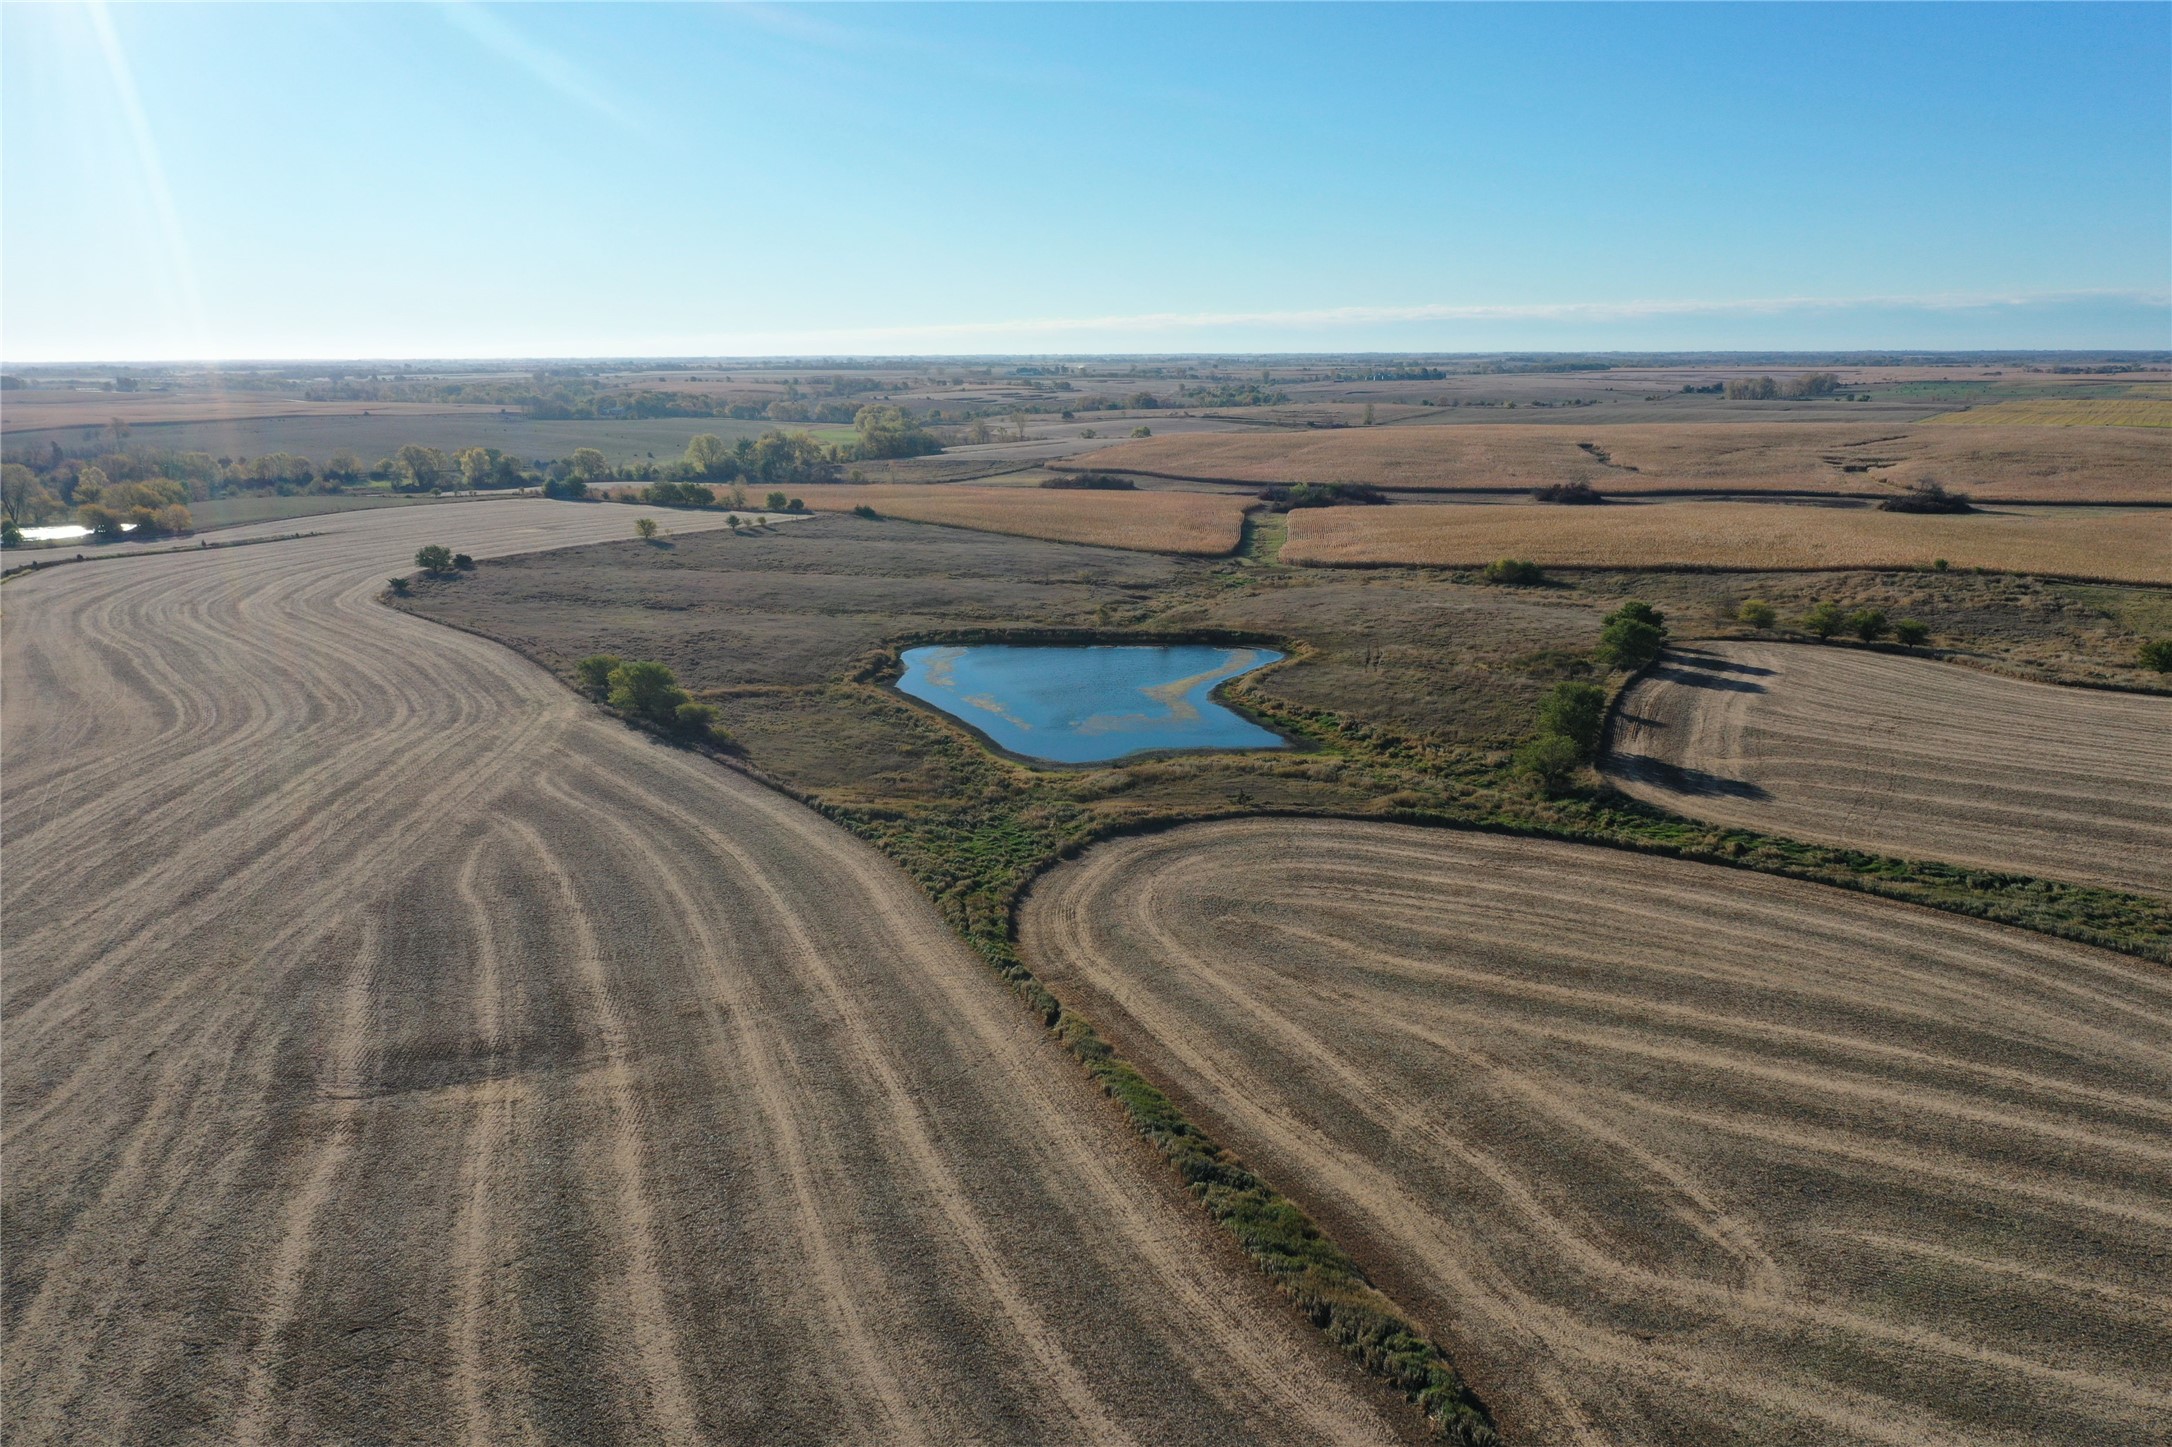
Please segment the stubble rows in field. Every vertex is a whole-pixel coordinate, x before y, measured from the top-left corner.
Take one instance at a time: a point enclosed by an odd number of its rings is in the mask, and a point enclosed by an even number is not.
[[[1037,884],[1022,915],[1022,942],[1035,969],[1267,1177],[1299,1199],[1450,1344],[1514,1441],[1591,1444],[2154,1443],[2172,1405],[2172,1278],[2162,1248],[2172,1220],[2172,981],[2158,965],[1805,884],[1591,847],[1377,825],[1251,819],[1105,843]]]
[[[1206,1225],[995,977],[964,950],[906,878],[867,847],[769,789],[608,722],[539,670],[493,644],[381,608],[371,596],[426,540],[488,555],[624,535],[634,510],[516,501],[327,518],[316,539],[60,569],[7,585],[5,787],[4,1351],[11,1442],[520,1442],[1391,1441],[1402,1426]]]
[[[1283,558],[1294,563],[1333,565],[1400,564],[1473,567],[1507,555],[1565,567],[1692,567],[1750,571],[1764,569],[1886,569],[1931,566],[1942,559],[1956,567],[2137,582],[2172,582],[2172,509],[2008,509],[1976,514],[1906,514],[1861,507],[1791,506],[1749,502],[1680,501],[1589,507],[1465,504],[1310,509],[1293,513]]]
[[[2121,889],[2172,895],[2172,698],[2068,688],[1995,676],[1963,667],[1844,648],[1728,642],[1677,649],[1631,687],[1616,718],[1605,769],[1624,792],[1693,817],[1809,840]]]

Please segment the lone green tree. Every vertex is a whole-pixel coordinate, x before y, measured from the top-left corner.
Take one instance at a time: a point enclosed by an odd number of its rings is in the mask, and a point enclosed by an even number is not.
[[[419,549],[415,556],[416,565],[424,571],[433,575],[449,573],[455,570],[454,555],[448,547],[440,544],[429,544]]]
[[[2163,638],[2148,641],[2142,644],[2138,652],[2138,661],[2142,667],[2161,673],[2172,673],[2172,638]]]
[[[645,541],[652,541],[657,537],[659,529],[655,520],[648,517],[640,517],[635,522],[635,530],[638,537]]]
[[[1927,625],[1915,619],[1900,619],[1893,624],[1893,632],[1898,642],[1907,647],[1918,647],[1927,640],[1930,631]]]
[[[1548,795],[1561,792],[1582,762],[1572,741],[1559,734],[1543,733],[1526,742],[1515,754],[1515,764],[1518,771],[1536,780]]]
[[[575,450],[567,461],[573,476],[584,482],[593,482],[608,475],[610,468],[607,458],[597,449],[584,447]]]
[[[1611,668],[1632,671],[1642,668],[1658,657],[1668,639],[1663,614],[1642,600],[1630,600],[1603,619],[1597,652],[1601,662]]]
[[[1768,602],[1758,599],[1751,599],[1743,602],[1737,609],[1737,620],[1750,627],[1761,631],[1771,629],[1777,621],[1777,610]]]
[[[1887,617],[1881,609],[1864,608],[1850,612],[1845,621],[1848,630],[1864,642],[1874,641],[1890,630]]]
[[[1596,754],[1605,718],[1606,695],[1602,688],[1589,682],[1572,680],[1559,683],[1541,700],[1538,717],[1539,729],[1542,734],[1553,734],[1569,740],[1575,748],[1578,763],[1590,761]]]

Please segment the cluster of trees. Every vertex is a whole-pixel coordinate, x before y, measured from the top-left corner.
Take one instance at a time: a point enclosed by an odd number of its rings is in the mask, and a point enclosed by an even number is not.
[[[1579,768],[1592,762],[1598,752],[1605,721],[1606,697],[1604,690],[1593,683],[1572,680],[1559,683],[1540,701],[1537,732],[1516,752],[1516,767],[1538,781],[1550,794],[1562,788]]]
[[[583,691],[628,719],[660,730],[672,736],[727,745],[730,740],[716,724],[717,711],[713,706],[693,701],[667,665],[652,661],[630,661],[604,653],[584,658],[576,666],[576,675]]]
[[[1587,481],[1576,480],[1563,483],[1542,486],[1534,490],[1532,495],[1535,500],[1546,503],[1565,505],[1602,505],[1608,500]]]
[[[192,496],[186,483],[154,474],[144,475],[131,468],[118,480],[97,465],[84,465],[51,479],[51,486],[26,464],[0,464],[0,529],[10,547],[19,542],[22,529],[48,523],[73,511],[76,522],[103,538],[116,538],[133,529],[139,538],[189,532],[193,525],[187,503]]]
[[[1604,618],[1596,652],[1600,662],[1610,668],[1627,671],[1639,669],[1656,659],[1666,644],[1668,635],[1663,613],[1641,600],[1629,600]]]
[[[1824,641],[1846,633],[1869,643],[1890,635],[1905,646],[1915,647],[1928,640],[1929,626],[1915,619],[1889,620],[1883,610],[1867,607],[1846,611],[1830,601],[1821,601],[1806,611],[1796,622],[1800,630]],[[1758,631],[1774,630],[1779,624],[1778,610],[1763,599],[1749,599],[1738,606],[1737,620]]]
[[[2161,673],[2172,673],[2172,637],[2145,641],[2138,650],[2138,662],[2140,666]]]
[[[1257,383],[1232,383],[1209,387],[1180,389],[1180,398],[1189,405],[1211,407],[1236,407],[1281,405],[1289,401],[1288,393]]]
[[[1389,501],[1385,493],[1373,486],[1354,483],[1300,483],[1293,485],[1274,485],[1261,490],[1257,495],[1271,512],[1284,513],[1294,510],[1345,505],[1383,505]]]
[[[1518,586],[1538,586],[1548,581],[1542,567],[1534,561],[1502,557],[1490,563],[1482,571],[1482,578],[1490,583]]]
[[[1839,379],[1836,373],[1817,371],[1797,375],[1783,384],[1768,375],[1750,379],[1737,379],[1726,382],[1726,396],[1732,400],[1770,400],[1782,397],[1821,397],[1835,395],[1839,389]]]

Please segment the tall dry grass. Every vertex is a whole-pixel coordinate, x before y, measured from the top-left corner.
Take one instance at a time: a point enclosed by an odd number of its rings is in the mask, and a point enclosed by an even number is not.
[[[873,484],[802,489],[800,494],[811,509],[838,512],[866,505],[887,516],[1061,542],[1180,554],[1215,555],[1233,552],[1240,540],[1247,499],[1213,493],[1080,491],[950,485]]]
[[[1451,423],[1318,431],[1184,434],[1126,442],[1078,458],[1077,465],[1152,475],[1257,483],[1358,482],[1387,488],[1524,490],[1571,480],[1585,480],[1603,492],[1629,495],[1674,491],[1896,493],[1924,479],[1999,501],[2172,502],[2172,430],[2136,428],[1956,427],[1741,422],[1729,424],[1546,425]]]
[[[1507,556],[1556,566],[1772,569],[1917,567],[1947,559],[1953,567],[2172,583],[2172,509],[2040,509],[1957,515],[1908,515],[1870,509],[1687,501],[1575,509],[1533,504],[1454,504],[1322,509],[1292,513],[1283,560],[1314,565],[1403,564],[1474,567]]]

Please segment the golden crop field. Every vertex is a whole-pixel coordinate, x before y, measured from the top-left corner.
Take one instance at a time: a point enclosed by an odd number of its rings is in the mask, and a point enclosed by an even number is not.
[[[272,418],[325,418],[369,416],[391,418],[458,416],[481,418],[498,416],[498,407],[448,403],[359,401],[316,402],[270,393],[190,391],[167,393],[118,393],[27,389],[7,394],[0,404],[0,427],[10,434],[64,427],[105,427],[117,418],[131,426],[170,423],[213,423]]]
[[[1075,465],[1121,472],[1248,483],[1359,482],[1390,489],[1520,490],[1578,479],[1617,494],[1689,491],[1880,493],[1930,479],[1990,501],[2172,501],[2172,431],[2140,428],[1941,427],[1743,422],[1730,424],[1623,424],[1595,426],[1454,423],[1331,430],[1180,434],[1126,442],[1078,458]]]
[[[1501,557],[1527,558],[1546,565],[1601,567],[1707,567],[1742,570],[1913,567],[1947,559],[1953,566],[2155,583],[2172,582],[2172,509],[2042,509],[1963,515],[1912,515],[1869,509],[1726,502],[1686,501],[1597,507],[1562,507],[1539,504],[1435,504],[1300,510],[1291,514],[1285,562],[1322,565],[1397,564],[1476,566]]]
[[[1047,540],[1157,552],[1210,555],[1228,553],[1238,546],[1247,499],[1210,493],[1055,490],[1009,486],[877,485],[806,488],[803,498],[811,509],[843,512],[864,504],[887,516]]]
[[[2172,428],[2172,400],[2134,397],[2101,399],[2018,399],[1925,418],[1926,423],[1971,426],[2006,426],[2010,425]]]

